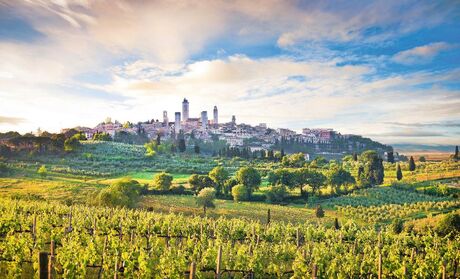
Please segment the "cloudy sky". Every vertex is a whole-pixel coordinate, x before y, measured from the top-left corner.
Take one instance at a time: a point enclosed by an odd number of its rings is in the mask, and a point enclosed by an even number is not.
[[[188,97],[192,116],[218,105],[221,121],[229,121],[233,113],[237,116],[237,121],[251,124],[266,123],[271,127],[285,127],[298,130],[304,127],[320,127],[333,128],[344,133],[357,133],[388,143],[460,144],[460,1],[408,1],[404,0],[364,1],[215,0],[203,1],[165,0],[154,1],[90,0],[0,0],[0,131],[17,130],[21,132],[35,131],[39,127],[43,130],[54,131],[77,125],[94,126],[109,116],[122,122],[129,120],[133,122],[160,118],[164,109],[171,115],[179,109],[183,98]]]

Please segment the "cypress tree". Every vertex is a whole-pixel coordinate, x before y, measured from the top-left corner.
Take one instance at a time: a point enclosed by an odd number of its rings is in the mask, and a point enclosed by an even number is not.
[[[460,159],[459,150],[458,146],[456,146],[455,151],[454,159],[455,158],[456,159]]]
[[[183,138],[179,140],[178,147],[180,153],[185,152],[186,148],[185,139],[184,140]]]
[[[200,148],[199,145],[195,144],[194,148],[194,152],[197,154],[201,153],[200,152]]]
[[[415,171],[416,167],[415,162],[412,156],[411,155],[409,162],[409,170],[411,171]]]
[[[353,161],[358,161],[358,157],[357,153],[353,153]]]
[[[334,221],[334,228],[337,230],[341,229],[340,228],[339,221],[338,223],[338,218],[335,218]]]
[[[324,216],[324,211],[321,206],[322,205],[317,205],[316,209],[315,210],[315,214],[317,218],[323,218]]]
[[[392,152],[388,152],[387,155],[387,160],[389,163],[393,163],[395,162],[394,159],[394,153]]]
[[[161,143],[161,138],[160,134],[158,134],[156,140],[157,145],[160,145]]]
[[[403,177],[401,169],[399,163],[397,166],[396,176],[398,181],[400,181]]]

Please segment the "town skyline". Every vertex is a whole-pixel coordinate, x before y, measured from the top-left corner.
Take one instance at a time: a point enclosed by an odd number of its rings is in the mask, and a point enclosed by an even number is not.
[[[236,114],[238,122],[251,124],[266,123],[269,127],[290,129],[298,131],[305,127],[327,127],[347,133],[363,135],[387,144],[403,143],[441,145],[457,145],[460,137],[460,38],[457,31],[460,27],[460,4],[455,1],[347,1],[343,2],[273,1],[165,1],[142,2],[118,0],[108,2],[71,0],[57,1],[0,1],[0,131],[17,131],[24,133],[40,129],[56,132],[65,127],[95,125],[109,116],[113,119],[136,122],[161,117],[164,109],[171,113],[181,110],[178,104],[185,97],[194,102],[189,114],[199,117],[202,110],[207,110],[211,119],[213,106],[218,105],[220,117],[226,121]]]

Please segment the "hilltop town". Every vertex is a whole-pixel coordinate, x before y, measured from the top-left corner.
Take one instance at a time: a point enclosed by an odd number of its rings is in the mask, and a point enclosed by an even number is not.
[[[249,147],[251,151],[263,149],[283,149],[287,152],[299,152],[328,155],[342,155],[346,153],[359,152],[371,148],[384,153],[392,150],[391,146],[384,145],[358,135],[342,134],[329,128],[304,128],[301,133],[285,128],[270,129],[265,122],[255,126],[237,122],[234,114],[229,122],[220,122],[218,108],[214,105],[212,119],[208,119],[208,111],[202,111],[199,117],[190,117],[189,111],[190,103],[185,97],[182,104],[182,112],[174,112],[174,121],[169,120],[168,111],[163,111],[163,117],[161,121],[157,119],[136,123],[112,121],[110,118],[93,128],[83,127],[72,128],[85,134],[86,138],[92,138],[97,134],[103,133],[107,134],[116,141],[122,141],[127,138],[140,135],[147,139],[154,139],[158,137],[165,139],[176,139],[180,137],[191,138],[205,142],[224,141],[231,147]],[[65,133],[71,129],[63,129],[61,132]]]

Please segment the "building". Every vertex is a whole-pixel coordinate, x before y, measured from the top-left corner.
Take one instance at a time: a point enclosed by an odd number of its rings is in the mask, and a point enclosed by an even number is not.
[[[218,111],[217,106],[214,106],[213,113],[213,123],[214,125],[218,125]]]
[[[181,113],[179,112],[175,112],[175,124],[174,122],[175,132],[177,134],[179,134],[181,129]]]
[[[163,123],[165,127],[168,125],[169,121],[167,114],[167,111],[163,111]]]
[[[187,122],[187,121],[189,118],[189,103],[187,99],[185,97],[182,103],[182,112],[183,122]]]
[[[234,126],[236,123],[236,118],[234,114],[232,117],[232,121],[231,121]]]
[[[206,129],[207,127],[208,122],[207,111],[202,111],[201,113],[201,117],[202,129]]]

